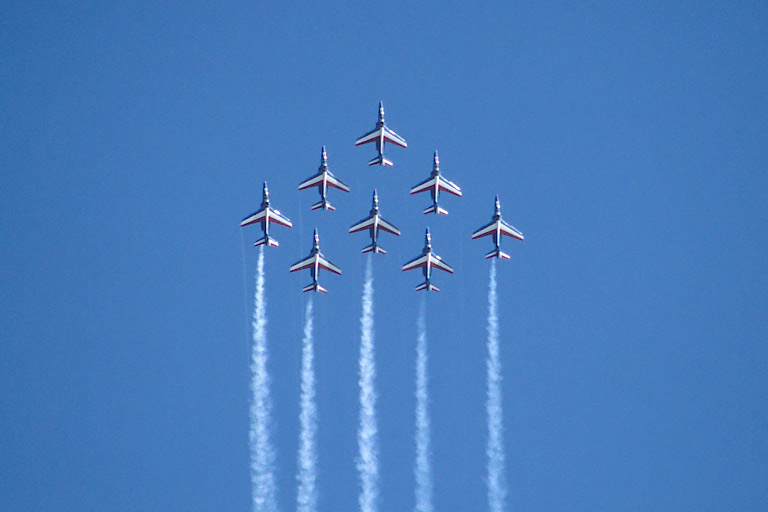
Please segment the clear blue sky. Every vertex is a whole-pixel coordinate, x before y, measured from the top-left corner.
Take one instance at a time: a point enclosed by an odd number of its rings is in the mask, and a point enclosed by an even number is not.
[[[470,241],[471,231],[491,219],[493,195],[499,193],[505,218],[525,233],[526,242],[504,241],[513,259],[500,265],[500,304],[509,510],[762,510],[768,502],[768,143],[768,12],[761,2],[592,3],[403,3],[294,5],[144,2],[114,5],[53,3],[6,5],[0,21],[0,504],[2,511],[163,510],[250,510],[248,437],[249,335],[257,229],[239,230],[239,220],[259,205],[262,180],[268,180],[275,204],[294,221],[295,229],[274,231],[282,246],[267,253],[267,291],[279,491],[281,510],[294,509],[300,340],[305,276],[288,275],[288,266],[309,251],[314,226],[318,226],[325,255],[344,269],[343,276],[321,276],[330,293],[316,300],[320,511],[357,509],[357,358],[365,237],[348,235],[346,229],[368,212],[372,188],[378,186],[383,214],[404,232],[381,240],[390,253],[375,260],[382,511],[413,509],[414,368],[418,275],[400,273],[399,266],[421,250],[424,227],[431,226],[435,249],[457,272],[435,278],[442,291],[429,297],[428,312],[436,510],[485,510],[485,334],[489,241]],[[429,200],[407,196],[408,188],[427,176],[437,148],[445,175],[463,188],[464,198],[443,201],[451,215],[437,219],[420,215]],[[374,149],[353,147],[355,138],[373,127],[379,100],[384,100],[389,125],[408,140],[408,150],[391,149],[394,169],[367,168]],[[315,192],[298,193],[295,186],[318,167],[321,145],[327,145],[330,169],[353,189],[350,195],[332,194],[338,212],[310,212]]]

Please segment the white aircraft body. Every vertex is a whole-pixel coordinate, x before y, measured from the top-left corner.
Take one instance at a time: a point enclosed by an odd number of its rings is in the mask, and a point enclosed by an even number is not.
[[[293,272],[306,269],[310,270],[311,275],[313,282],[303,288],[302,292],[307,292],[311,291],[327,293],[327,290],[318,284],[318,274],[321,269],[327,270],[340,275],[342,273],[340,268],[325,258],[320,251],[319,244],[319,236],[315,228],[313,238],[313,246],[308,257],[295,263],[290,267],[289,272]]]
[[[338,189],[346,192],[350,191],[349,187],[338,179],[328,170],[327,157],[325,146],[323,146],[321,152],[321,163],[317,173],[311,177],[299,184],[298,190],[303,190],[314,187],[318,187],[321,200],[310,208],[313,210],[320,209],[335,211],[335,207],[327,200],[327,192],[329,187]]]
[[[494,257],[499,258],[510,259],[510,256],[500,250],[501,236],[508,236],[523,241],[524,237],[520,231],[502,220],[500,210],[500,204],[497,195],[495,201],[495,212],[490,223],[476,230],[472,235],[472,239],[475,239],[487,236],[492,236],[495,249],[485,255],[486,259]]]
[[[431,274],[433,268],[453,273],[453,269],[447,264],[436,254],[432,252],[431,245],[431,238],[428,227],[425,236],[425,245],[421,255],[402,266],[403,271],[411,270],[418,268],[422,268],[423,274],[425,278],[424,282],[415,288],[416,292],[422,290],[439,292],[439,289],[431,283]]]
[[[424,214],[434,213],[447,215],[448,211],[437,205],[440,191],[449,193],[458,197],[462,196],[461,188],[454,183],[445,179],[440,175],[438,152],[435,150],[433,160],[433,169],[429,178],[413,187],[410,191],[411,195],[429,191],[432,196],[433,205],[423,210]]]
[[[264,234],[265,235],[254,243],[255,247],[265,244],[268,246],[279,246],[279,242],[269,235],[269,227],[270,223],[275,223],[292,229],[292,223],[288,218],[270,206],[268,187],[266,182],[263,183],[263,199],[260,208],[255,212],[241,221],[241,227],[247,226],[256,223],[260,223]]]
[[[384,116],[384,109],[381,101],[379,107],[378,121],[375,128],[358,139],[355,144],[357,146],[373,142],[375,142],[378,153],[377,157],[369,161],[368,165],[380,165],[393,166],[393,162],[385,158],[384,153],[384,146],[387,142],[407,149],[407,144],[404,138],[400,136],[386,126]]]
[[[379,246],[377,241],[379,231],[384,231],[400,237],[400,230],[382,218],[379,213],[377,193],[375,189],[373,193],[372,206],[369,216],[350,227],[349,233],[359,232],[365,230],[369,231],[372,242],[370,245],[362,249],[363,253],[371,252],[375,253],[386,254],[386,250]]]

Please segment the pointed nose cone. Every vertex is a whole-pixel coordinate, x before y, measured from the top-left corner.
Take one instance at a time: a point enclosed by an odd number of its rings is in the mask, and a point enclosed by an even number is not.
[[[429,228],[426,228],[425,237],[425,250],[431,250],[431,237],[430,233]]]
[[[269,198],[269,194],[267,182],[265,182],[267,181],[263,182],[263,198],[266,202]]]
[[[383,102],[380,101],[379,106],[378,120],[383,123],[384,121],[384,111]]]
[[[372,206],[373,210],[378,211],[378,200],[377,191],[375,188],[373,192],[372,202]]]
[[[498,216],[500,216],[500,203],[498,197],[498,195],[496,195],[495,198],[495,214]]]
[[[322,146],[321,153],[321,163],[320,165],[321,169],[327,168],[327,155],[325,146]]]
[[[317,228],[314,229],[313,240],[313,249],[318,250],[319,248],[319,237],[318,233]]]
[[[436,150],[434,151],[433,162],[433,169],[432,174],[435,175],[439,174],[439,160],[438,151]]]

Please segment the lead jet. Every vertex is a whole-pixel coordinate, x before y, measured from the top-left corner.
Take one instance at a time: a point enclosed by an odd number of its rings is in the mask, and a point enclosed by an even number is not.
[[[313,246],[308,257],[294,264],[290,267],[289,272],[293,272],[306,269],[310,270],[311,275],[313,282],[303,288],[302,291],[307,292],[311,291],[327,293],[326,289],[318,284],[318,276],[319,270],[323,269],[341,275],[341,269],[325,258],[320,251],[319,244],[319,235],[315,227],[313,238]]]
[[[382,102],[379,102],[379,109],[378,120],[375,128],[358,139],[355,144],[357,146],[373,142],[375,142],[378,153],[377,157],[368,162],[368,166],[379,165],[393,166],[393,162],[384,157],[384,146],[386,142],[394,144],[403,148],[407,148],[407,144],[404,138],[400,136],[386,126],[384,116],[384,110]]]
[[[418,268],[422,268],[423,274],[425,278],[424,282],[416,287],[414,291],[419,291],[423,290],[439,292],[439,288],[431,284],[431,274],[433,268],[442,270],[453,274],[453,269],[447,264],[436,254],[432,252],[431,243],[431,235],[427,227],[425,237],[425,245],[421,255],[402,266],[403,271],[411,270]]]
[[[375,189],[373,193],[372,206],[369,216],[349,228],[349,233],[353,233],[365,230],[369,231],[372,242],[372,244],[362,249],[363,253],[371,252],[375,253],[386,254],[386,250],[379,246],[377,242],[378,234],[380,230],[399,236],[401,235],[399,229],[382,218],[379,213],[377,193]]]
[[[433,169],[429,178],[413,187],[410,192],[411,195],[429,191],[432,197],[433,205],[423,210],[424,214],[434,213],[447,215],[448,211],[438,206],[438,200],[439,192],[442,191],[461,197],[462,193],[459,187],[454,183],[443,178],[440,173],[438,152],[435,149],[433,160]]]
[[[350,191],[349,187],[338,179],[328,170],[327,157],[325,146],[323,146],[321,152],[321,163],[317,173],[311,177],[299,184],[298,189],[299,191],[314,187],[318,187],[321,200],[310,208],[313,210],[320,209],[335,211],[336,208],[327,200],[327,191],[329,187],[338,189],[346,192]]]
[[[260,208],[255,212],[241,221],[241,227],[247,226],[256,223],[260,223],[264,234],[265,235],[254,243],[255,246],[265,245],[277,247],[279,245],[278,241],[269,236],[269,223],[275,223],[292,229],[292,222],[277,210],[273,209],[270,205],[269,195],[267,183],[263,182],[263,199]]]
[[[510,259],[510,256],[500,250],[501,239],[502,235],[512,237],[522,241],[524,240],[523,234],[518,230],[502,220],[500,210],[500,204],[497,195],[495,201],[495,212],[490,223],[476,230],[472,235],[472,239],[475,239],[486,236],[492,236],[495,249],[486,254],[484,258],[488,259],[494,257],[499,258]]]

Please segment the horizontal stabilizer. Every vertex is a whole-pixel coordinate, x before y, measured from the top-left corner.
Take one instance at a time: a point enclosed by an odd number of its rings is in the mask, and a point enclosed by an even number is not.
[[[362,253],[374,252],[377,253],[382,254],[386,254],[386,250],[381,247],[380,246],[372,244],[362,249]]]
[[[425,282],[419,285],[415,288],[415,291],[419,291],[424,290],[430,291],[439,292],[439,288],[432,284],[426,281]]]
[[[312,210],[322,209],[334,211],[337,209],[327,201],[320,201],[312,206],[311,209]]]
[[[437,205],[434,205],[427,208],[423,211],[424,214],[428,214],[433,213],[439,214],[448,215],[448,211],[441,207]]]
[[[254,243],[254,246],[258,246],[266,244],[270,246],[278,247],[279,245],[278,241],[270,237],[263,237],[259,239]]]
[[[499,249],[494,249],[485,255],[485,258],[488,259],[495,257],[497,258],[501,258],[509,260],[510,256]]]
[[[384,165],[392,167],[393,166],[393,162],[387,159],[382,155],[379,156],[371,160],[368,164],[369,166],[378,165]]]
[[[304,292],[308,292],[313,291],[318,292],[327,293],[326,289],[315,282],[306,286],[301,290]]]

